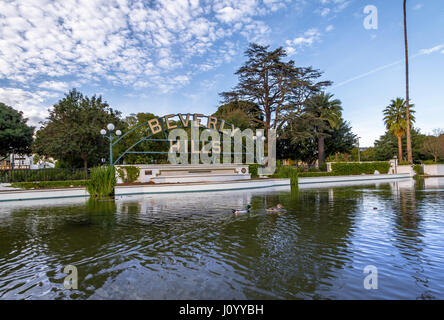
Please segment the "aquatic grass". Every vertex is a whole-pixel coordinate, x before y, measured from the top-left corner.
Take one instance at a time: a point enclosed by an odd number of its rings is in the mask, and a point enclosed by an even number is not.
[[[100,198],[112,196],[114,195],[114,190],[116,183],[116,171],[114,166],[104,166],[100,167],[96,167],[91,169],[90,178],[89,182],[88,182],[86,187],[88,192],[92,198]]]

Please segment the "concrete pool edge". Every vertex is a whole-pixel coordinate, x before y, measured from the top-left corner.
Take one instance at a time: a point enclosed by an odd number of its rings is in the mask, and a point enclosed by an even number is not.
[[[370,182],[384,180],[407,179],[413,178],[410,174],[376,174],[378,175],[372,174],[374,175],[363,175],[341,176],[330,176],[312,177],[298,178],[298,185],[309,184],[329,183],[346,182],[357,182],[368,181]]]
[[[196,183],[172,184],[132,186],[117,186],[115,189],[115,196],[141,195],[146,194],[165,194],[195,192],[213,192],[218,191],[241,190],[270,188],[286,186],[291,187],[290,179],[260,179],[256,180],[230,182],[206,183]],[[18,190],[4,191],[0,192],[0,202],[37,200],[69,198],[84,197],[90,197],[85,188],[72,188],[68,189],[64,189],[52,189],[30,190]]]
[[[147,185],[125,186],[117,186],[115,190],[115,196],[122,196],[152,194],[166,194],[196,192],[211,192],[236,190],[260,189],[287,186],[290,188],[291,184],[290,179],[272,179],[261,179],[211,183],[191,183]],[[4,191],[0,192],[0,202],[13,201],[38,200],[67,198],[86,197],[90,197],[85,188],[63,189],[20,190]],[[394,174],[392,175],[384,174],[378,175],[340,176],[306,177],[298,179],[298,185],[310,185],[323,184],[327,185],[337,183],[341,184],[349,182],[374,182],[391,180],[408,179],[413,178],[408,174]]]

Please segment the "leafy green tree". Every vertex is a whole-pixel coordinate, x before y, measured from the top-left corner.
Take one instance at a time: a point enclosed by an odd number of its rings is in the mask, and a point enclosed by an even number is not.
[[[316,139],[318,152],[318,165],[321,166],[325,161],[325,139],[331,136],[332,131],[340,128],[342,121],[342,110],[341,101],[338,99],[333,99],[333,95],[323,92],[314,96],[308,100],[301,115],[295,119],[293,139],[293,143],[297,143],[301,140],[304,140],[309,138]]]
[[[391,159],[397,154],[398,150],[397,144],[398,140],[392,131],[388,131],[378,139],[375,143],[373,150],[374,161],[386,161]],[[412,140],[412,146],[413,158],[416,160],[424,160],[430,158],[424,154],[423,149],[425,135],[421,134],[419,130],[412,126],[411,134]],[[407,150],[406,149],[406,141],[403,141],[403,150]],[[404,151],[403,158],[406,156],[405,151]]]
[[[338,153],[351,153],[355,149],[355,145],[357,137],[352,131],[352,129],[348,121],[341,120],[339,127],[335,128],[330,132],[330,137],[325,138],[325,149],[326,157],[333,154]]]
[[[36,133],[36,138],[33,145],[34,152],[41,155],[55,158],[73,167],[77,167],[81,163],[85,168],[99,164],[102,158],[108,158],[108,141],[100,134],[100,130],[105,128],[108,123],[114,123],[117,129],[122,128],[122,122],[119,117],[121,113],[112,109],[107,103],[103,101],[101,96],[97,97],[95,95],[91,98],[84,96],[74,88],[61,100],[49,110],[49,115],[46,121],[42,123],[42,127]]]
[[[285,50],[281,47],[271,51],[269,50],[269,46],[262,46],[252,42],[244,53],[248,60],[235,73],[239,78],[237,86],[230,91],[220,93],[224,104],[235,101],[248,101],[257,105],[260,109],[264,117],[262,124],[265,129],[273,128],[277,130],[281,129],[290,118],[294,117],[293,113],[300,111],[306,100],[326,86],[332,84],[328,81],[315,82],[323,74],[318,70],[316,70],[311,67],[296,67],[293,60],[286,62],[282,60],[287,56]]]
[[[290,126],[286,126],[280,133],[283,137],[277,141],[277,154],[278,158],[283,159],[288,158],[300,160],[312,164],[318,159],[318,142],[315,136],[310,134],[307,138],[301,139],[293,140],[293,132]],[[326,157],[331,156],[338,153],[342,153],[346,154],[351,152],[355,143],[356,137],[347,121],[342,121],[340,127],[331,131],[329,136],[325,138],[325,153]]]
[[[23,117],[23,113],[16,110],[0,102],[0,160],[3,160],[12,153],[23,154],[28,154],[31,152],[30,147],[34,130],[34,127],[27,126],[27,119]]]
[[[264,118],[260,109],[259,106],[251,102],[245,101],[233,101],[226,104],[219,106],[218,110],[212,115],[226,121],[243,130],[247,128],[258,128],[263,127],[263,122]]]
[[[407,128],[406,109],[406,101],[401,98],[397,98],[392,100],[390,105],[385,108],[383,112],[384,116],[384,122],[387,129],[392,132],[397,137],[398,141],[398,157],[401,161],[403,156],[402,147],[402,137],[405,136]],[[413,103],[410,106],[410,124],[412,125],[415,120],[414,116]]]

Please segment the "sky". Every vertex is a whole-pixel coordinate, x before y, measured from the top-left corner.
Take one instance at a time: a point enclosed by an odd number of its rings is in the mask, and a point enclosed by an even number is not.
[[[382,111],[395,97],[405,97],[405,74],[402,0],[183,0],[170,1],[110,0],[61,1],[29,0],[14,1],[0,0],[0,101],[22,111],[32,125],[37,126],[48,114],[48,109],[73,87],[89,96],[100,95],[115,109],[122,111],[123,115],[141,112],[150,112],[160,116],[171,113],[214,113],[220,103],[219,92],[230,90],[238,82],[234,73],[246,60],[244,52],[250,42],[268,45],[273,49],[282,46],[297,66],[311,66],[324,72],[321,79],[333,81],[333,85],[325,90],[342,101],[344,119],[350,122],[352,129],[360,138],[361,146],[369,146],[385,132]],[[424,133],[431,133],[434,128],[443,128],[444,96],[444,0],[408,0],[407,12],[410,65],[410,96],[416,111],[416,126]],[[370,5],[377,10],[377,20],[369,20],[371,12],[363,10]]]

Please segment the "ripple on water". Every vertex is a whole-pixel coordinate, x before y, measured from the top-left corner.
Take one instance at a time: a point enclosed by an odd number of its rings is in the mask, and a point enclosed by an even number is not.
[[[0,298],[7,299],[336,299],[416,299],[443,298],[444,282],[441,271],[444,260],[444,218],[442,214],[444,199],[440,190],[410,190],[391,183],[372,186],[311,189],[288,192],[228,192],[197,194],[121,198],[113,202],[92,203],[84,200],[76,200],[68,204],[7,206],[0,208]],[[63,288],[64,268],[68,263],[77,266],[79,273],[79,290],[70,291]],[[363,268],[371,264],[378,268],[379,290],[365,291]],[[264,209],[282,202],[288,211],[282,214],[268,214]],[[243,207],[248,203],[252,204],[251,214],[234,216],[230,209]]]

